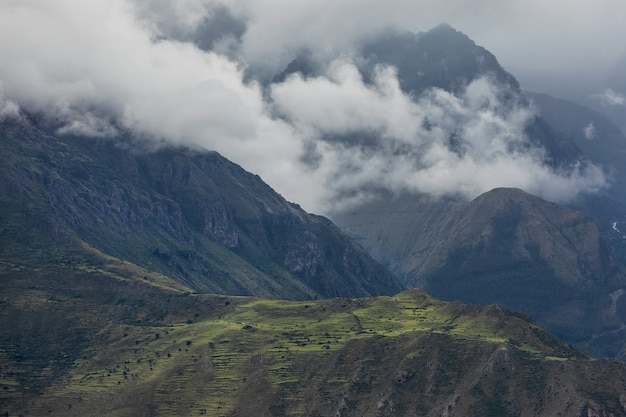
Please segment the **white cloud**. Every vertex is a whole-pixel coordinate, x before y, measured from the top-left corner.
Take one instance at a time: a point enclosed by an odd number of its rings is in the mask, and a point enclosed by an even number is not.
[[[294,75],[282,84],[274,84],[271,89],[271,95],[279,112],[288,116],[293,123],[305,132],[307,127],[314,127],[317,131],[327,134],[344,134],[356,131],[374,131],[383,136],[411,140],[414,131],[418,129],[420,121],[415,112],[415,104],[401,91],[394,68],[380,67],[375,70],[373,85],[369,86],[365,84],[358,70],[350,61],[338,60],[331,63],[327,76],[304,80],[298,73]]]
[[[589,124],[584,127],[583,131],[584,137],[588,140],[592,140],[596,139],[597,135],[597,133],[594,125],[592,121]]]
[[[19,106],[14,102],[10,100],[6,100],[4,96],[4,90],[2,81],[0,79],[0,121],[7,118],[12,118],[19,117]]]
[[[18,2],[0,2],[0,77],[6,93],[0,108],[44,112],[59,122],[58,132],[94,136],[114,135],[120,126],[160,142],[200,146],[215,150],[260,176],[284,196],[311,211],[326,212],[334,207],[367,198],[377,188],[438,194],[458,193],[471,198],[496,186],[517,186],[552,200],[565,201],[580,192],[593,191],[605,184],[600,170],[575,166],[565,172],[556,172],[545,163],[542,149],[530,146],[523,129],[534,113],[527,107],[503,103],[500,92],[487,78],[475,80],[459,98],[436,88],[419,97],[410,97],[402,92],[393,67],[377,67],[371,84],[364,81],[348,56],[332,62],[323,75],[312,79],[295,75],[265,91],[256,81],[246,78],[244,60],[276,62],[300,47],[317,48],[326,55],[348,48],[371,28],[384,28],[392,20],[380,19],[388,9],[406,20],[418,9],[414,2],[368,3],[322,1],[302,3],[271,1],[229,3],[233,15],[248,19],[249,28],[242,40],[242,61],[238,62],[217,53],[202,51],[191,43],[163,38],[167,28],[156,17],[171,12],[175,30],[193,30],[203,13],[210,13],[213,1],[170,3],[157,0],[123,0],[45,1],[25,0]],[[453,10],[465,9],[458,2],[448,1]],[[408,7],[400,14],[398,6]]]
[[[599,94],[594,95],[593,97],[598,100],[603,104],[609,106],[624,106],[626,103],[626,98],[624,95],[617,92],[609,88],[603,92]]]
[[[525,128],[534,115],[532,109],[524,105],[503,101],[501,92],[488,77],[473,81],[459,98],[441,89],[432,89],[415,101],[400,91],[394,71],[389,68],[378,68],[372,85],[365,84],[354,65],[343,60],[332,64],[326,77],[305,79],[298,74],[271,88],[271,95],[279,112],[298,129],[299,135],[317,143],[315,169],[325,174],[321,178],[326,204],[337,207],[371,197],[371,190],[385,188],[400,192],[405,191],[424,192],[437,195],[458,194],[471,198],[496,187],[519,187],[553,201],[567,201],[586,191],[596,191],[605,185],[604,175],[595,167],[575,166],[566,171],[556,171],[547,163],[543,149],[532,146],[525,134]]]

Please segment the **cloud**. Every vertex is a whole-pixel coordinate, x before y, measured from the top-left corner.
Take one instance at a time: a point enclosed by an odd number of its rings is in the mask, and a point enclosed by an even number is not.
[[[327,76],[304,80],[300,74],[295,74],[285,82],[271,86],[271,95],[279,112],[289,117],[292,123],[305,132],[308,127],[312,127],[318,132],[333,135],[337,135],[361,131],[374,131],[383,138],[392,137],[409,141],[419,126],[412,100],[402,92],[394,69],[389,67],[376,67],[372,86],[366,85],[359,71],[352,62],[342,60],[338,60],[331,63]]]
[[[19,108],[48,116],[56,125],[58,133],[100,137],[113,135],[126,128],[158,145],[170,143],[213,149],[260,176],[288,199],[302,204],[307,210],[325,213],[371,197],[382,187],[397,192],[424,192],[439,195],[456,193],[470,198],[497,186],[516,186],[555,201],[567,201],[582,192],[593,192],[604,185],[603,172],[592,166],[577,165],[557,172],[546,163],[543,149],[531,146],[523,128],[534,115],[530,107],[502,100],[502,92],[487,77],[473,81],[459,97],[435,88],[416,98],[402,92],[394,68],[377,66],[370,81],[363,80],[349,51],[362,37],[390,25],[409,21],[412,13],[421,16],[414,2],[314,2],[184,1],[175,3],[157,0],[55,0],[45,1],[0,2],[0,78],[5,88],[0,110],[10,112]],[[318,77],[293,76],[266,89],[252,76],[251,66],[280,67],[280,63],[302,47],[328,59]],[[194,35],[224,7],[231,21],[225,30],[232,35],[228,49],[203,50]],[[447,1],[453,16],[468,8],[459,2]],[[437,18],[441,6],[434,6],[426,15]],[[211,35],[210,47],[220,36]],[[329,59],[340,51],[341,59]]]
[[[256,122],[264,106],[259,89],[254,83],[246,83],[238,64],[215,53],[202,51],[190,43],[154,38],[154,32],[135,17],[135,11],[130,3],[120,0],[109,1],[87,0],[79,4],[66,0],[52,2],[23,2],[1,6],[0,23],[3,34],[0,38],[0,48],[3,58],[0,64],[0,77],[5,80],[5,92],[29,111],[45,111],[61,123],[60,131],[96,135],[108,135],[114,132],[110,120],[121,120],[127,125],[154,135],[160,134],[173,141],[184,142],[189,130],[194,130],[193,122],[204,117],[203,132],[214,137],[253,137]],[[38,28],[28,32],[22,28]],[[21,33],[18,37],[9,34]]]
[[[4,96],[4,90],[2,81],[0,79],[0,121],[1,121],[7,118],[12,118],[19,117],[20,111],[19,106],[14,102],[10,100],[6,100]]]
[[[487,77],[474,80],[459,97],[435,87],[414,101],[401,91],[393,68],[377,67],[372,84],[365,84],[354,64],[341,60],[331,64],[326,76],[306,79],[297,74],[272,87],[271,94],[277,110],[296,127],[299,135],[314,143],[314,170],[323,173],[325,207],[336,209],[373,197],[376,190],[385,189],[397,192],[419,192],[437,195],[455,194],[470,198],[496,187],[505,186],[519,187],[553,201],[568,201],[578,196],[580,192],[597,191],[606,185],[602,170],[592,166],[575,165],[566,170],[556,170],[548,164],[544,150],[533,146],[525,133],[525,128],[535,115],[532,109],[519,103],[504,101],[498,86]]]
[[[609,88],[600,93],[593,96],[596,100],[600,101],[603,105],[610,106],[624,106],[626,103],[626,98],[624,95],[614,91]]]
[[[589,124],[584,127],[583,131],[584,137],[588,140],[593,140],[597,138],[597,134],[596,129],[592,121]]]
[[[480,0],[469,3],[465,0],[391,0],[383,2],[376,0],[326,0],[291,2],[280,0],[256,0],[216,1],[198,2],[210,5],[206,13],[211,14],[211,8],[226,7],[235,18],[246,23],[246,30],[240,40],[240,52],[248,64],[271,74],[283,68],[299,50],[311,51],[319,58],[327,58],[353,51],[355,45],[389,27],[401,27],[415,32],[426,30],[445,22],[468,34],[481,45],[494,52],[507,69],[525,80],[538,73],[558,81],[566,74],[571,77],[599,78],[613,65],[624,48],[623,17],[626,13],[626,3],[621,0],[601,0],[590,2],[527,0]],[[558,22],[569,22],[565,26]]]

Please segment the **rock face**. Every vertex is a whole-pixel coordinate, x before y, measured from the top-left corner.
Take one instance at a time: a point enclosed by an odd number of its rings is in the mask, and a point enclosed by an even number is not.
[[[45,134],[23,119],[4,122],[0,127],[1,143],[0,177],[2,181],[1,207],[4,222],[2,234],[4,256],[13,258],[35,246],[44,251],[62,251],[64,246],[84,242],[100,251],[172,277],[196,291],[299,299],[312,297],[363,296],[394,293],[402,289],[400,283],[327,219],[306,213],[297,206],[287,202],[260,179],[213,152],[183,149],[165,148],[154,151],[143,151],[130,139],[120,141],[54,137]]]

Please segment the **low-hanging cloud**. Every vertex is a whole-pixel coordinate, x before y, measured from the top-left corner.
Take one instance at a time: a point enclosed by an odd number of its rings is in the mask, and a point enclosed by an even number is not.
[[[198,9],[203,8],[208,16],[216,9],[227,8],[233,16],[246,24],[247,29],[239,39],[241,53],[249,64],[270,72],[280,70],[292,59],[295,52],[305,49],[314,53],[318,58],[333,57],[354,47],[356,43],[389,27],[399,27],[414,31],[426,30],[444,21],[468,34],[479,43],[495,53],[507,69],[524,79],[537,78],[538,71],[545,78],[558,82],[566,73],[568,77],[589,79],[602,77],[624,50],[624,19],[626,4],[623,0],[602,0],[572,3],[564,0],[479,0],[471,2],[464,0],[390,0],[383,2],[376,0],[325,0],[292,2],[280,0],[185,0],[173,12],[161,6],[165,2],[161,0],[134,0],[138,2],[152,5],[151,14],[160,9],[164,27],[173,25],[172,21],[178,21],[178,27],[193,28],[196,23],[190,16],[199,15]],[[186,13],[183,4],[189,4]],[[557,22],[569,22],[564,25]]]
[[[596,100],[600,101],[603,105],[608,106],[622,106],[626,105],[626,98],[624,95],[617,92],[612,89],[608,88],[602,92],[593,96]]]
[[[500,88],[488,76],[475,80],[458,96],[434,87],[415,100],[407,96],[401,90],[393,67],[380,67],[376,70],[372,84],[366,84],[354,64],[339,60],[331,65],[327,75],[308,79],[295,75],[272,87],[271,95],[278,111],[294,125],[300,135],[315,143],[315,169],[325,173],[326,204],[339,206],[372,197],[371,193],[382,188],[399,192],[419,192],[437,195],[456,194],[471,198],[498,186],[519,187],[554,201],[572,200],[581,192],[596,191],[606,185],[602,170],[590,165],[576,164],[566,169],[556,169],[550,165],[543,149],[532,144],[525,132],[526,126],[536,116],[531,107],[520,103],[504,101]]]
[[[588,140],[593,140],[597,139],[597,134],[595,126],[592,121],[590,123],[583,128],[583,133],[584,137]]]
[[[18,105],[14,102],[10,100],[6,100],[4,96],[4,90],[2,81],[0,79],[0,122],[7,118],[14,118],[19,116],[20,110]]]
[[[86,0],[78,3],[70,0],[1,2],[0,3],[0,76],[5,98],[0,101],[0,110],[15,113],[18,105],[29,112],[45,114],[56,123],[58,133],[100,137],[116,135],[120,130],[128,130],[157,144],[168,143],[214,149],[261,177],[288,199],[302,204],[308,210],[325,213],[372,197],[381,187],[396,192],[424,192],[437,195],[456,194],[470,198],[497,186],[516,186],[555,201],[567,201],[582,192],[593,192],[604,186],[604,177],[597,167],[581,164],[555,171],[546,161],[543,149],[531,145],[523,130],[534,114],[529,106],[504,101],[498,87],[488,78],[475,79],[459,96],[434,88],[415,98],[402,92],[394,68],[381,66],[374,70],[371,82],[366,82],[349,56],[332,61],[320,76],[307,78],[297,74],[266,89],[248,73],[247,57],[254,55],[252,36],[269,22],[251,21],[249,30],[240,40],[242,54],[236,59],[214,51],[205,51],[182,36],[167,37],[168,30],[191,34],[202,20],[189,10],[209,13],[218,1],[181,2],[170,28],[150,14],[172,9],[171,3],[154,0]],[[263,11],[245,1],[231,5],[232,17],[264,16]],[[353,31],[345,35],[347,44],[363,34],[356,28],[347,28]],[[274,45],[281,51],[300,47],[295,45]],[[268,42],[257,50],[271,50],[271,35]],[[350,3],[329,7],[331,11],[346,8]],[[294,14],[303,12],[295,6],[286,7]],[[335,49],[330,43],[325,53]],[[319,12],[318,6],[307,6]]]

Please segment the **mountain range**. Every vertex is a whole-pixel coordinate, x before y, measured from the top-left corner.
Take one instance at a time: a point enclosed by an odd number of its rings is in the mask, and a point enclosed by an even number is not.
[[[525,92],[489,52],[446,24],[424,33],[393,32],[362,45],[359,69],[367,82],[377,64],[395,65],[402,90],[414,98],[433,86],[456,95],[474,79],[487,75],[503,90],[503,103],[541,108],[524,129],[532,144],[545,150],[545,162],[557,171],[575,163],[600,165],[615,174],[608,189],[562,206],[515,188],[496,188],[470,200],[463,196],[375,190],[378,197],[330,214],[331,219],[311,214],[283,198],[257,176],[211,150],[151,143],[126,130],[116,139],[59,134],[36,114],[4,115],[0,122],[0,317],[3,327],[0,349],[0,411],[7,415],[119,415],[428,416],[626,416],[625,356],[626,352],[625,253],[619,215],[626,214],[622,174],[623,133],[600,114],[565,101]],[[295,72],[314,77],[322,64],[300,55],[273,81],[282,82]],[[336,142],[355,140],[347,134]]]
[[[111,257],[106,262],[75,265],[60,262],[44,269],[2,265],[2,318],[5,325],[2,333],[0,411],[6,415],[128,416],[193,415],[227,416],[362,415],[486,416],[626,415],[624,392],[624,364],[606,359],[593,359],[542,330],[531,318],[497,306],[471,306],[458,303],[444,303],[415,288],[392,297],[316,300],[292,302],[241,297],[193,294],[169,278],[152,276],[149,271]]]
[[[620,300],[624,285],[623,235],[618,229],[626,209],[620,199],[624,192],[620,160],[625,142],[622,132],[601,114],[572,103],[522,91],[512,75],[506,73],[489,52],[477,46],[465,35],[443,24],[429,32],[409,38],[400,35],[401,53],[374,55],[376,62],[384,62],[398,67],[398,76],[405,92],[419,91],[425,87],[418,81],[446,74],[445,81],[437,86],[454,92],[480,74],[492,74],[507,90],[511,100],[519,100],[538,107],[539,112],[526,127],[527,136],[547,149],[550,163],[557,167],[569,166],[581,160],[601,165],[611,177],[609,189],[570,201],[567,207],[554,204],[514,189],[492,190],[469,202],[466,198],[452,196],[438,197],[417,193],[392,194],[384,193],[376,199],[332,214],[331,218],[409,286],[418,286],[443,299],[479,303],[499,303],[530,314],[565,340],[599,355],[620,356],[625,342]],[[424,62],[406,57],[407,51],[425,51],[422,56],[429,56],[442,45],[463,45],[464,54],[457,54],[453,66],[446,59]],[[585,137],[585,128],[598,125],[594,141]],[[387,39],[374,50],[394,49],[383,47],[392,40]]]

